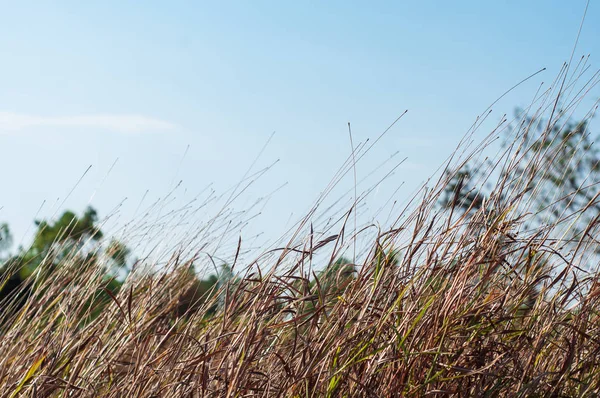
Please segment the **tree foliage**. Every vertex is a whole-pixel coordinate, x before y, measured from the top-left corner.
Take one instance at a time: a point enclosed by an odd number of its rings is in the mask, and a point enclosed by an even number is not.
[[[4,223],[3,223],[1,224],[0,225],[0,261],[3,260],[3,257],[8,250],[9,250],[12,245],[12,237],[8,224]]]
[[[65,211],[55,222],[39,221],[34,221],[37,227],[37,231],[31,247],[31,251],[36,254],[45,254],[47,251],[57,247],[64,251],[66,250],[71,251],[82,247],[90,241],[97,242],[103,237],[103,233],[97,225],[98,218],[96,210],[89,206],[80,218],[71,211]]]
[[[10,298],[15,299],[18,307],[22,304],[25,297],[30,294],[33,287],[30,276],[44,263],[46,272],[50,272],[60,266],[61,261],[73,261],[83,267],[98,263],[101,257],[107,271],[106,280],[106,288],[114,294],[119,290],[121,283],[114,277],[113,270],[124,268],[127,264],[131,251],[123,243],[113,239],[106,247],[102,246],[102,239],[104,235],[98,223],[98,216],[95,208],[89,207],[78,217],[74,212],[66,210],[55,221],[35,220],[36,230],[32,243],[27,249],[20,248],[17,254],[4,260],[0,273],[1,278],[0,301]],[[8,250],[11,242],[10,233],[7,224],[1,224],[0,229],[0,252]],[[108,297],[103,291],[94,302],[88,303],[92,307],[99,302],[106,302]],[[1,242],[8,242],[3,247]]]
[[[599,189],[596,182],[600,180],[600,153],[594,143],[598,137],[590,134],[588,121],[558,120],[550,121],[524,115],[517,127],[510,129],[502,147],[506,149],[515,144],[514,136],[521,138],[521,150],[516,153],[522,158],[516,164],[515,169],[500,169],[499,181],[504,180],[506,184],[519,185],[527,199],[533,216],[530,222],[538,226],[545,224],[559,224],[570,221],[566,233],[567,239],[579,239],[586,225],[600,214],[600,205],[596,199]],[[441,197],[441,205],[471,214],[491,204],[490,191],[483,183],[493,166],[489,159],[479,164],[467,163],[462,169],[453,174]],[[523,114],[521,110],[516,110],[517,115]],[[544,165],[544,170],[539,170],[540,165]],[[503,201],[503,197],[493,199]]]

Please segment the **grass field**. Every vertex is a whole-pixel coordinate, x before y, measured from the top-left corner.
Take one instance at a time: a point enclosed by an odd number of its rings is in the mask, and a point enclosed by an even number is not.
[[[596,81],[596,75],[578,91],[565,70],[552,87],[538,94],[524,116],[512,122],[511,144],[478,169],[481,180],[471,179],[472,186],[491,185],[482,203],[469,209],[456,187],[448,189],[457,170],[478,157],[509,123],[502,124],[468,155],[458,159],[463,146],[459,146],[451,165],[438,179],[417,193],[405,209],[396,208],[395,222],[358,248],[357,265],[339,266],[329,273],[316,273],[315,258],[335,260],[354,244],[353,208],[344,209],[340,230],[323,237],[310,232],[310,213],[290,243],[263,254],[266,261],[239,260],[233,248],[231,265],[236,276],[219,285],[184,314],[179,309],[186,293],[194,283],[188,270],[201,256],[185,256],[176,250],[162,271],[131,271],[117,295],[106,291],[105,269],[97,262],[77,263],[68,256],[38,270],[31,276],[31,291],[20,308],[10,301],[4,304],[0,330],[0,396],[65,397],[241,397],[245,396],[320,397],[463,396],[579,397],[600,395],[600,275],[598,271],[598,181],[589,180],[577,189],[551,192],[535,182],[556,165],[559,146],[539,145],[561,139],[562,123]],[[583,191],[588,199],[546,214],[551,207],[580,196]],[[545,210],[535,207],[541,196],[557,194]],[[351,156],[341,172],[351,172],[356,156]],[[569,159],[576,163],[580,153],[590,148],[581,148]],[[451,192],[445,206],[440,205],[442,196]],[[101,293],[106,300],[92,300]]]

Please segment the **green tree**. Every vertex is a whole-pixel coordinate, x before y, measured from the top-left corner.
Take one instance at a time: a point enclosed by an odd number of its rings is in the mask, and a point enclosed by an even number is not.
[[[12,243],[12,236],[8,224],[2,223],[0,226],[0,262],[5,260],[4,256],[5,256],[7,251],[11,249]]]
[[[89,206],[80,218],[71,211],[65,211],[55,222],[40,221],[36,220],[35,222],[37,229],[33,242],[27,253],[31,256],[43,256],[52,251],[53,258],[58,261],[67,254],[80,251],[87,244],[98,242],[103,237],[103,233],[96,224],[98,219],[96,210]]]
[[[317,284],[328,294],[340,294],[355,277],[357,267],[344,257],[339,257],[338,259],[331,263],[324,269],[317,274],[317,279],[313,281],[313,286]]]
[[[506,150],[515,145],[515,138],[522,140],[519,154],[522,158],[513,169],[499,171],[499,180],[504,180],[520,189],[533,214],[530,223],[540,225],[562,223],[570,217],[574,223],[569,223],[569,230],[565,231],[567,239],[578,239],[590,222],[600,214],[600,203],[594,197],[599,191],[596,183],[600,180],[600,153],[593,143],[600,137],[590,134],[588,122],[557,119],[550,123],[546,120],[524,116],[517,127],[510,129],[503,145]],[[459,211],[473,213],[488,203],[503,201],[505,193],[500,190],[492,192],[489,186],[478,186],[477,181],[483,181],[492,164],[488,161],[481,165],[468,164],[461,170],[454,174],[441,197],[441,204]],[[521,114],[522,110],[516,110],[517,115]],[[515,176],[520,177],[517,182]]]
[[[303,294],[309,294],[313,297],[303,305],[302,312],[306,313],[312,311],[318,302],[329,304],[334,303],[337,298],[343,293],[356,276],[356,266],[344,257],[339,257],[338,259],[330,263],[322,270],[316,273],[315,277],[308,285],[308,291]],[[298,288],[301,292],[304,290],[298,281]]]
[[[31,292],[32,287],[28,277],[45,261],[46,270],[50,272],[67,259],[83,265],[94,265],[103,256],[103,264],[107,264],[106,288],[114,294],[119,290],[121,283],[115,277],[115,271],[122,269],[127,265],[130,250],[122,243],[113,239],[104,248],[102,240],[103,233],[98,225],[98,217],[95,209],[88,207],[80,217],[71,211],[65,211],[59,218],[52,222],[35,220],[37,229],[32,243],[28,249],[22,249],[14,256],[6,260],[0,272],[1,280],[0,301],[8,297],[18,295],[20,301]],[[110,297],[102,291],[97,298],[90,301],[89,306],[102,307],[98,305],[107,302]],[[8,228],[3,225],[0,229],[0,236],[9,241],[10,234]]]

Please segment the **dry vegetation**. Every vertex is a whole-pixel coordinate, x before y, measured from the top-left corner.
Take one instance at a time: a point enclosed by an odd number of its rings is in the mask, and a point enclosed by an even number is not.
[[[569,229],[597,206],[597,181],[588,181],[585,190],[594,193],[587,204],[560,214],[549,224],[538,222],[540,210],[531,207],[536,195],[548,194],[530,183],[547,171],[554,157],[540,146],[531,145],[527,135],[544,119],[540,140],[556,140],[556,125],[578,105],[584,93],[597,82],[592,78],[579,93],[564,69],[552,88],[540,92],[523,118],[513,121],[512,145],[498,154],[484,176],[494,182],[484,205],[473,211],[461,211],[458,194],[449,209],[438,204],[453,175],[443,171],[437,183],[419,192],[404,210],[396,209],[397,220],[358,250],[357,273],[351,278],[315,281],[314,258],[335,259],[354,244],[353,207],[344,214],[338,232],[320,236],[311,227],[312,211],[297,227],[288,244],[266,252],[254,260],[243,260],[232,252],[233,267],[239,278],[183,316],[179,309],[191,282],[187,270],[193,262],[209,261],[206,255],[186,256],[176,251],[161,272],[132,271],[118,294],[110,299],[96,319],[88,320],[90,297],[102,291],[104,270],[67,260],[48,272],[41,268],[33,276],[33,292],[16,312],[5,306],[0,332],[0,394],[4,396],[67,397],[258,396],[304,397],[473,396],[597,396],[600,392],[600,275],[598,271],[598,217],[591,217],[580,233],[566,240]],[[336,178],[350,171],[367,147],[359,145]],[[475,159],[508,123],[502,123],[466,160]],[[210,306],[218,308],[213,316],[204,316]],[[456,171],[465,159],[452,163]]]

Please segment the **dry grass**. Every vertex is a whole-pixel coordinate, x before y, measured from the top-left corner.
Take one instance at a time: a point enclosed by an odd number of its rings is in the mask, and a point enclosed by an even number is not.
[[[591,211],[595,202],[557,218],[551,225],[533,222],[537,211],[530,206],[538,191],[525,189],[546,169],[552,156],[522,156],[532,150],[525,137],[542,115],[550,119],[546,131],[561,119],[554,101],[574,86],[568,79],[561,90],[541,92],[528,111],[534,122],[517,130],[512,146],[498,156],[485,178],[501,175],[494,184],[485,207],[466,214],[455,208],[440,208],[438,199],[449,182],[447,172],[431,188],[422,190],[404,210],[397,210],[397,220],[360,249],[356,276],[343,290],[314,282],[313,256],[334,260],[343,249],[352,246],[355,238],[349,233],[354,207],[343,216],[340,232],[319,237],[310,227],[312,212],[303,220],[289,243],[254,260],[234,264],[240,278],[203,306],[219,305],[215,316],[205,317],[201,308],[181,317],[176,308],[190,283],[185,270],[201,257],[173,254],[164,272],[131,272],[121,290],[92,322],[84,323],[90,297],[102,290],[104,272],[95,265],[83,266],[66,260],[51,273],[37,272],[34,292],[18,312],[5,310],[0,333],[0,395],[46,397],[279,396],[283,397],[494,396],[597,396],[600,392],[600,276],[595,265],[598,249],[596,216],[584,229],[588,232],[570,243],[559,240],[577,215]],[[367,148],[359,145],[334,181],[346,174]],[[576,95],[571,102],[560,99],[567,115],[581,99]],[[542,134],[541,140],[555,139],[549,134]],[[584,91],[596,83],[594,79],[586,84]],[[481,152],[485,142],[469,159]]]

